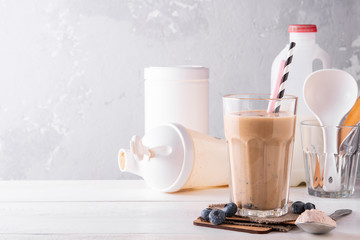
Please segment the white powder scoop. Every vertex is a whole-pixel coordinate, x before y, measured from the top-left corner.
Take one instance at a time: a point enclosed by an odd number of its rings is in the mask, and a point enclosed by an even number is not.
[[[335,220],[336,220],[343,216],[350,214],[353,210],[346,209],[342,209],[335,211],[332,215],[328,216],[323,212],[319,210],[313,209],[309,210],[307,210],[300,215],[297,219],[295,223],[297,226],[307,232],[317,234],[325,233],[330,231],[336,228],[336,224]]]

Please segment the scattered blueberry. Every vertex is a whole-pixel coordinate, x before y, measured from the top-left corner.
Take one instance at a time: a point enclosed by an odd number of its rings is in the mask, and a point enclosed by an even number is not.
[[[219,209],[215,209],[211,211],[209,215],[209,219],[212,224],[217,225],[218,225],[224,222],[226,217],[224,211]]]
[[[251,209],[255,206],[251,203],[247,203],[243,205],[245,206],[243,208]]]
[[[315,209],[315,205],[313,203],[307,202],[304,207],[306,211],[307,210]]]
[[[201,213],[201,216],[204,220],[209,221],[209,215],[212,210],[211,208],[205,208],[207,209],[203,209]]]
[[[305,211],[305,203],[301,201],[297,201],[293,203],[291,207],[292,212],[296,214],[300,214]]]
[[[237,211],[237,205],[235,203],[231,202],[229,203],[227,203],[224,207],[223,211],[225,212],[226,217],[230,217],[234,216]]]

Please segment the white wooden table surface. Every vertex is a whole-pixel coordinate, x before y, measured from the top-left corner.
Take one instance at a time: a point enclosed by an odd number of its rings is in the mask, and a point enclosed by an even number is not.
[[[329,214],[339,208],[349,208],[353,210],[352,214],[338,221],[338,227],[327,235],[311,235],[296,229],[287,233],[275,232],[260,235],[206,228],[194,226],[192,222],[209,203],[223,203],[228,201],[228,188],[221,188],[182,192],[174,194],[168,194],[156,192],[148,188],[142,180],[122,180],[119,181],[0,181],[0,239],[111,239],[252,239],[316,239],[320,238],[333,239],[360,239],[360,190],[358,186],[355,195],[348,199],[325,199],[309,196],[304,187],[292,188],[290,195],[291,200],[311,201],[321,210]]]

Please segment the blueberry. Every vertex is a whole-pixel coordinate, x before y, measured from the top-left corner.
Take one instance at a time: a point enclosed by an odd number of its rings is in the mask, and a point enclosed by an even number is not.
[[[226,217],[230,217],[234,216],[237,211],[237,205],[235,203],[231,202],[229,203],[227,203],[224,207],[223,211],[225,212]]]
[[[291,207],[292,212],[296,214],[300,214],[305,211],[305,203],[301,201],[297,201],[293,203]]]
[[[251,209],[255,206],[251,203],[246,203],[245,205],[244,203],[244,208]]]
[[[205,208],[207,209],[203,209],[201,213],[201,216],[204,220],[209,221],[209,213],[213,210],[210,208]]]
[[[212,224],[217,225],[218,225],[224,222],[226,217],[225,216],[225,212],[223,210],[217,209],[215,209],[211,211],[209,215],[209,219]]]
[[[313,203],[307,202],[304,207],[306,211],[307,210],[315,209],[315,205]]]

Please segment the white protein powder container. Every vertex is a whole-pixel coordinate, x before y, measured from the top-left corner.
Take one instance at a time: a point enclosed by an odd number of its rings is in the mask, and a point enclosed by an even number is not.
[[[145,132],[161,124],[170,122],[174,123],[178,123],[188,128],[202,133],[207,134],[209,130],[209,69],[201,66],[176,66],[174,67],[149,67],[144,69],[145,89],[144,93],[145,97]]]

